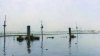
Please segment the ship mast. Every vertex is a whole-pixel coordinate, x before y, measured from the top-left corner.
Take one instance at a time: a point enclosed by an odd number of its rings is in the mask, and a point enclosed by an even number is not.
[[[3,24],[4,30],[4,56],[6,56],[5,50],[6,40],[6,15],[5,15],[4,26]]]
[[[42,39],[42,43],[41,48],[43,48],[43,25],[41,20],[41,31]]]
[[[43,56],[43,25],[41,20],[41,28],[40,26],[41,30],[41,34],[42,38],[41,43],[41,56]]]

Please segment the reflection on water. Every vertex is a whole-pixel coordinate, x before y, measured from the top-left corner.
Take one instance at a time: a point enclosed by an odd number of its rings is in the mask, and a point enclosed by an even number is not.
[[[4,53],[4,56],[6,56],[6,39],[5,32],[5,28],[4,31],[4,51],[3,49]]]
[[[27,46],[27,51],[29,55],[31,52],[31,42],[33,42],[38,40],[40,39],[32,39],[32,40],[28,38],[29,39],[25,39],[26,40]],[[20,39],[17,38],[17,41],[21,43],[24,39],[25,38],[23,38],[21,37],[23,36],[19,37]]]
[[[69,56],[71,56],[71,39],[69,37]]]
[[[41,56],[43,56],[43,48],[44,50],[43,43],[43,39],[41,42]]]
[[[71,46],[72,41],[76,38],[77,38],[76,41],[75,45],[76,44],[78,43],[78,33],[77,36],[72,35],[74,36],[72,37],[69,36],[69,56],[72,56],[72,49],[70,48],[74,45]],[[78,48],[78,45],[77,46]],[[75,56],[76,56],[76,55],[75,54]]]
[[[30,46],[31,48],[30,42],[31,41],[27,40],[27,49],[28,53],[32,53],[31,52]]]
[[[34,56],[32,55],[37,56],[99,56],[100,54],[100,50],[99,52],[100,44],[99,46],[100,41],[100,37],[99,39],[100,34],[79,34],[78,37],[78,44],[77,42],[77,38],[70,39],[72,40],[70,42],[69,39],[68,35],[44,35],[43,37],[43,41],[42,42],[42,38],[40,35],[40,40],[35,41],[37,40],[32,41],[28,40],[25,40],[21,42],[17,42],[19,41],[13,40],[17,38],[16,36],[7,37],[6,40],[6,46],[5,44],[6,48],[5,46],[6,53],[4,50],[4,41],[3,39],[5,38],[1,37],[0,40],[0,45],[1,43],[0,48],[0,56],[4,56],[4,53],[6,54],[5,56]],[[53,38],[48,38],[47,40],[47,37],[52,37],[52,36],[55,38],[51,39]],[[65,37],[67,36],[67,38]]]

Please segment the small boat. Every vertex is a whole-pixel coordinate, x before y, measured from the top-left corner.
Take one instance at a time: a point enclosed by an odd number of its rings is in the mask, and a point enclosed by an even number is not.
[[[31,42],[32,41],[35,40],[39,40],[41,38],[36,36],[30,35],[32,36],[30,36],[28,37],[28,36],[24,39],[26,40],[30,39],[29,38],[30,37]]]
[[[76,36],[72,35],[71,34],[71,38],[76,38]]]
[[[17,36],[17,41],[22,42],[24,39],[20,34],[18,38]]]
[[[53,39],[55,37],[46,37],[48,38],[52,38]]]

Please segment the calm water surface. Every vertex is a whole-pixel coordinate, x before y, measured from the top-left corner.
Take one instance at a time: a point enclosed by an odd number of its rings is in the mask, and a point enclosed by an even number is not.
[[[73,41],[69,42],[69,36],[67,35],[44,35],[43,40],[44,40],[43,43],[43,48],[41,48],[41,37],[40,35],[40,40],[37,40],[30,42],[30,44],[26,44],[28,43],[25,39],[23,42],[20,42],[16,41],[17,36],[6,37],[6,41],[5,52],[4,51],[4,43],[3,39],[4,41],[3,37],[0,37],[0,56],[4,56],[4,53],[6,54],[5,56],[100,56],[100,49],[99,51],[100,47],[100,34],[80,34],[79,33],[78,38],[79,39],[75,38],[71,40]],[[54,37],[53,39],[51,38],[46,38],[49,37]]]

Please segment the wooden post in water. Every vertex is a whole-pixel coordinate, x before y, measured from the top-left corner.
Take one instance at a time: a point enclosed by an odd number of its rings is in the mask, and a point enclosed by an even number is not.
[[[31,38],[30,35],[31,31],[30,26],[29,24],[27,27],[27,50],[29,54],[31,51],[30,46],[31,48],[30,43]]]
[[[30,26],[28,24],[27,29],[27,35],[29,41],[30,39]]]
[[[71,41],[71,34],[72,36],[71,32],[71,28],[69,28],[69,41]]]

